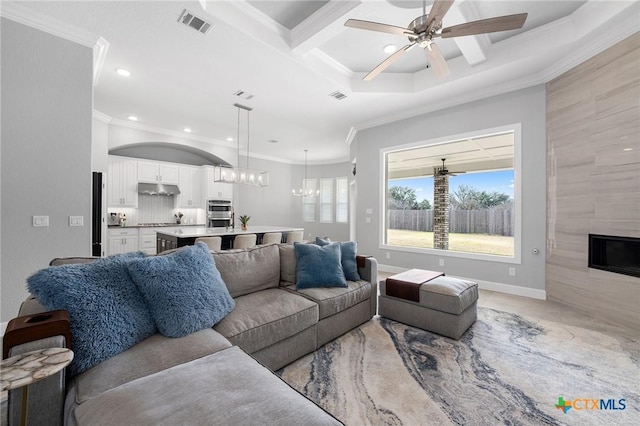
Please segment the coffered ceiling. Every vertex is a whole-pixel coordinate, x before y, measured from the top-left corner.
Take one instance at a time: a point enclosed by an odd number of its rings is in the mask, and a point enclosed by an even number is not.
[[[443,19],[444,27],[489,17],[527,12],[528,16],[523,29],[485,35],[436,40],[452,72],[444,79],[435,78],[421,49],[413,49],[369,83],[361,78],[389,55],[382,50],[389,43],[401,47],[409,43],[405,37],[344,27],[347,18],[381,22],[403,27],[423,13],[421,1],[383,0],[279,1],[244,0],[226,1],[201,0],[197,1],[87,1],[1,2],[3,16],[95,48],[96,61],[94,108],[117,124],[160,131],[182,137],[185,126],[191,129],[190,138],[216,145],[236,146],[225,139],[237,136],[235,102],[251,106],[251,156],[302,164],[305,149],[309,149],[309,164],[345,161],[349,158],[349,144],[358,130],[533,85],[542,84],[640,29],[638,1],[607,1],[539,0],[527,1],[457,0]],[[205,35],[177,21],[185,9],[213,26]],[[131,71],[131,77],[120,77],[114,70],[121,67]],[[337,91],[346,96],[341,101],[329,95]],[[127,119],[132,114],[139,118],[135,124]],[[433,1],[427,0],[427,14]]]

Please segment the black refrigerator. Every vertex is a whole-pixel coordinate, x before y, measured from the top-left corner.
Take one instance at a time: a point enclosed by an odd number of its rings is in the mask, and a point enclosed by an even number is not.
[[[102,202],[103,198],[102,194],[103,188],[103,174],[100,172],[92,172],[92,216],[91,220],[92,228],[91,232],[92,234],[92,256],[96,256],[100,257],[102,254],[102,225],[103,219],[102,214]]]

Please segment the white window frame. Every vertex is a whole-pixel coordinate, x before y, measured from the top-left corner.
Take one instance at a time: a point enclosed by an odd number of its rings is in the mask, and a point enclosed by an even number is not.
[[[336,200],[335,211],[335,223],[348,223],[349,217],[349,183],[347,177],[335,177],[336,183],[335,196]],[[341,183],[344,187],[344,199],[340,199],[340,187]],[[343,208],[344,216],[344,220],[340,220],[340,211],[341,205]]]
[[[379,249],[419,253],[448,257],[453,257],[516,264],[521,264],[522,240],[522,136],[521,122],[513,124],[443,137],[430,140],[416,142],[380,149],[379,156],[379,167],[381,179],[380,190],[381,212],[379,226]],[[425,248],[408,247],[389,245],[385,242],[387,217],[387,190],[388,176],[386,164],[387,154],[397,151],[420,147],[428,145],[440,145],[449,143],[453,141],[500,133],[513,132],[514,136],[514,202],[515,216],[514,239],[514,256],[503,256]]]
[[[335,194],[335,185],[334,178],[320,178],[319,180],[320,186],[319,203],[319,219],[320,223],[334,223]]]

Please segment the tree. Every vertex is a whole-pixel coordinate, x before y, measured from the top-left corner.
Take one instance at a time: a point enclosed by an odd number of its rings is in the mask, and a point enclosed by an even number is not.
[[[390,188],[389,187],[388,208],[393,209],[399,209],[406,210],[413,209],[417,208],[417,200],[415,190],[409,187],[399,186],[394,186]]]
[[[417,204],[417,209],[422,210],[429,210],[431,209],[431,205],[429,201],[430,200],[424,199]]]
[[[460,185],[457,189],[450,194],[450,203],[453,208],[460,210],[473,210],[486,209],[506,204],[510,201],[509,195],[504,193],[480,191],[472,187],[465,185]]]

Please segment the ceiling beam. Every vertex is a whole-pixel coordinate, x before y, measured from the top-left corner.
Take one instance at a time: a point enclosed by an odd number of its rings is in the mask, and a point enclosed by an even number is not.
[[[333,0],[323,6],[290,31],[290,39],[289,44],[293,51],[299,54],[304,54],[333,38],[344,30],[344,21],[343,16],[362,5],[361,0],[353,0],[343,1]]]
[[[487,58],[486,53],[486,49],[491,45],[490,40],[487,34],[458,37],[452,38],[458,47],[467,61],[472,66],[484,62]],[[474,21],[479,19],[479,15],[474,5],[470,2],[456,2],[446,15],[447,26]]]

